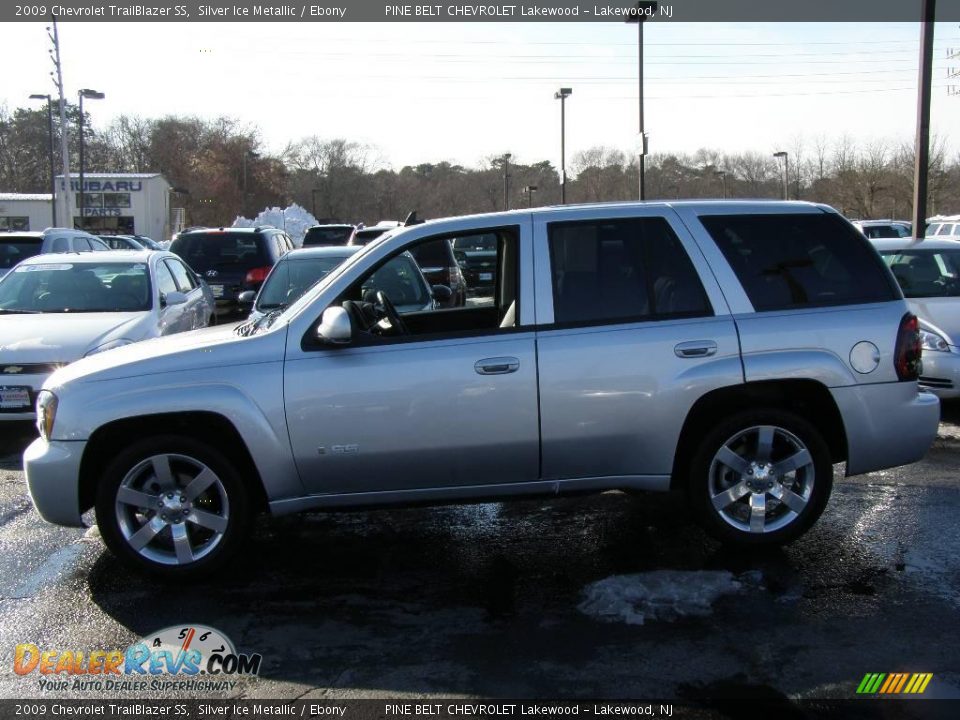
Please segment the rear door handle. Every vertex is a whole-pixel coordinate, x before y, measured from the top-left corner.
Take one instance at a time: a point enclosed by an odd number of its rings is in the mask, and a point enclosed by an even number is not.
[[[485,375],[506,374],[516,372],[519,368],[520,363],[518,358],[514,357],[494,357],[479,360],[475,364],[475,370],[478,374]]]
[[[712,356],[717,353],[717,346],[716,342],[707,340],[699,340],[680,343],[674,347],[675,355],[681,358],[696,358]]]

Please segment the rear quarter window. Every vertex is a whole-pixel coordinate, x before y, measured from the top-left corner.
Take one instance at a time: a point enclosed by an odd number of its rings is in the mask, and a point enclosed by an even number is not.
[[[892,301],[902,296],[879,256],[864,237],[839,216],[830,213],[814,214],[795,214],[702,216],[700,220],[718,246],[739,280],[756,311],[765,311]]]

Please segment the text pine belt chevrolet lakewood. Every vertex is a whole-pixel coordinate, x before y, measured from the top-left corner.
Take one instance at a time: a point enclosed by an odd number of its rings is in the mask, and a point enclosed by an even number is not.
[[[843,462],[850,476],[921,459],[936,435],[940,401],[918,387],[920,349],[917,324],[889,270],[864,236],[830,207],[805,203],[724,201],[570,206],[447,219],[397,228],[359,251],[248,337],[223,328],[153,340],[88,357],[57,371],[47,380],[37,402],[40,434],[23,458],[33,503],[48,522],[81,526],[81,514],[93,506],[104,542],[116,555],[137,566],[173,577],[205,573],[232,556],[250,531],[253,513],[430,502],[441,503],[578,491],[683,489],[696,518],[721,541],[749,546],[785,543],[803,534],[821,514],[831,492],[833,464]],[[424,243],[446,240],[462,245],[479,236],[496,238],[496,281],[488,296],[464,307],[398,313],[404,283],[364,294],[370,277],[389,260]]]

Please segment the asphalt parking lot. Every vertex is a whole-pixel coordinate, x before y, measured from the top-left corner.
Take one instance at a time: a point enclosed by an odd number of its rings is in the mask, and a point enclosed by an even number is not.
[[[940,437],[923,462],[837,483],[827,512],[811,533],[787,549],[753,553],[726,551],[689,523],[675,497],[612,494],[443,508],[304,515],[262,520],[243,560],[225,576],[196,585],[164,586],[130,573],[105,551],[95,532],[54,527],[40,520],[25,494],[19,456],[32,437],[32,427],[3,428],[0,455],[0,697],[45,697],[35,674],[21,677],[11,672],[14,646],[27,641],[42,647],[79,650],[124,648],[138,638],[173,624],[201,623],[223,630],[242,651],[263,654],[260,678],[243,680],[220,697],[277,698],[427,697],[431,696],[699,698],[719,694],[849,699],[866,672],[932,672],[926,696],[960,698],[960,654],[953,639],[960,635],[960,405],[945,406]],[[97,697],[97,692],[66,691],[48,697]]]

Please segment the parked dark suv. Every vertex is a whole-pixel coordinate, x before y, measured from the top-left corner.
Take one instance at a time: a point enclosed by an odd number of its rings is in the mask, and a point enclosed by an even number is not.
[[[181,257],[199,275],[208,283],[216,301],[216,316],[218,321],[239,317],[245,313],[248,308],[241,309],[238,303],[238,295],[247,290],[257,291],[278,259],[294,248],[292,242],[284,231],[271,227],[204,229],[182,232],[172,243],[170,250]]]
[[[444,239],[423,244],[412,249],[411,252],[428,282],[432,286],[442,285],[450,288],[451,292],[450,299],[438,302],[441,307],[462,307],[466,305],[467,285],[462,270],[458,263],[450,240]]]

